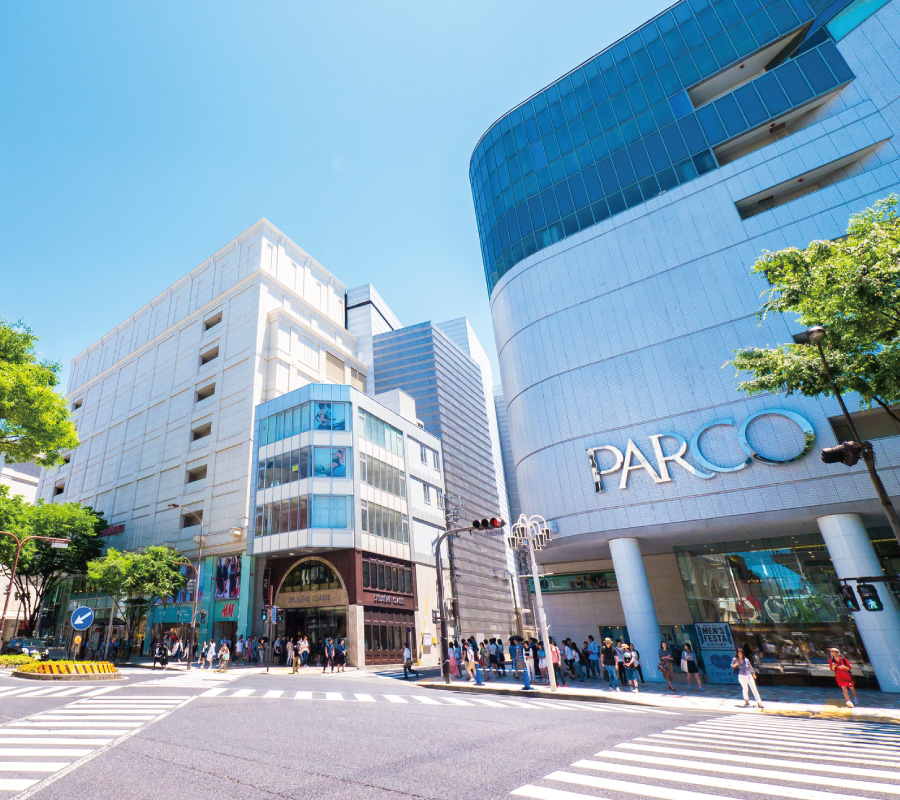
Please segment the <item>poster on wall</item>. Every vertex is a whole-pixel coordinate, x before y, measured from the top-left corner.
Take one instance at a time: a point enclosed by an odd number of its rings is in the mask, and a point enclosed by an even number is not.
[[[695,623],[694,627],[697,635],[697,639],[709,683],[735,684],[739,681],[732,671],[731,662],[735,654],[736,648],[730,628],[729,623]]]
[[[615,589],[617,585],[614,570],[600,572],[546,575],[540,578],[540,586],[543,593],[581,591],[591,591]],[[529,591],[534,594],[534,583],[533,578],[528,578]]]
[[[316,402],[313,406],[313,428],[316,430],[346,430],[346,407],[344,403],[338,402]]]
[[[240,598],[241,566],[241,555],[217,558],[216,567],[216,579],[215,596],[216,600]]]
[[[186,586],[178,590],[169,602],[183,603],[194,601],[195,577],[195,570],[193,566],[185,565],[181,565],[180,570],[181,574],[185,576],[187,580]],[[202,588],[203,582],[204,566],[201,562],[199,569],[199,584]],[[203,600],[203,593],[201,588],[199,595],[198,602]]]
[[[347,477],[346,454],[346,448],[338,447],[333,448],[323,447],[316,447],[314,450],[314,474],[317,476],[340,477]]]

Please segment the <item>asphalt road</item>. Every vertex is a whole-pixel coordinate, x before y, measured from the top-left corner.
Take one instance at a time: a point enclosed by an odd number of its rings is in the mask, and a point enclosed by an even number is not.
[[[179,797],[195,800],[410,798],[505,798],[518,796],[550,800],[665,798],[669,800],[751,799],[842,800],[900,797],[900,730],[886,726],[763,717],[757,713],[725,715],[507,697],[482,698],[423,689],[390,675],[351,672],[343,674],[232,673],[228,675],[132,672],[124,682],[47,685],[0,677],[0,800],[7,797],[72,800]]]

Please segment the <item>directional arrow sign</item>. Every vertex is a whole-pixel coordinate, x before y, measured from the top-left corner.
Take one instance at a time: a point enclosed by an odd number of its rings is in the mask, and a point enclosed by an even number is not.
[[[85,607],[79,607],[71,614],[71,623],[73,628],[80,631],[88,628],[94,622],[94,612],[91,608]]]

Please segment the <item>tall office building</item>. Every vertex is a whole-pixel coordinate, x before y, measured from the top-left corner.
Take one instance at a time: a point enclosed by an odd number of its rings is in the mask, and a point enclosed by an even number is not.
[[[502,385],[498,384],[493,387],[494,402],[502,460],[502,466],[510,516],[510,521],[516,521],[523,511],[515,470],[515,463],[512,452],[506,403],[503,393]]]
[[[900,130],[900,84],[892,67],[900,60],[899,0],[682,0],[503,115],[478,141],[469,168],[508,413],[511,446],[520,493],[558,527],[558,537],[541,555],[550,575],[544,592],[553,628],[578,637],[606,632],[629,636],[645,654],[656,652],[660,638],[699,645],[708,677],[731,683],[730,661],[716,649],[739,641],[757,654],[760,671],[775,681],[828,681],[827,649],[835,644],[851,655],[857,677],[900,692],[900,612],[886,584],[874,585],[885,610],[847,613],[838,595],[839,580],[898,572],[900,555],[863,466],[824,465],[810,451],[847,437],[834,399],[744,395],[724,365],[739,348],[778,345],[801,331],[792,317],[755,318],[765,284],[749,270],[761,253],[843,235],[850,216],[900,188],[900,159],[894,137]],[[860,411],[857,397],[849,399],[863,434],[874,443],[880,473],[891,496],[900,496],[900,431],[884,411]]]
[[[496,429],[490,392],[478,362],[480,345],[470,343],[471,329],[465,320],[447,324],[452,335],[467,343],[465,351],[438,325],[426,322],[375,336],[373,368],[377,393],[399,388],[415,398],[418,417],[426,430],[441,439],[443,447],[445,485],[450,504],[457,495],[462,503],[462,525],[466,520],[497,515],[505,502],[501,473],[495,469],[495,448],[499,455],[499,440],[491,435]],[[508,635],[516,630],[511,590],[504,573],[509,569],[507,548],[503,537],[472,533],[451,542],[453,566],[451,581],[459,606],[459,634],[464,635],[497,634]]]
[[[374,395],[374,383],[372,371],[373,357],[373,336],[399,329],[403,325],[380,295],[370,283],[349,289],[346,294],[346,328],[357,337],[357,357],[368,366],[368,374],[365,389],[370,395]]]

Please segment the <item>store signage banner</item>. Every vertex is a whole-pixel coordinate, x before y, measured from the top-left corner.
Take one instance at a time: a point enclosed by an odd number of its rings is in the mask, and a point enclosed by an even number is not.
[[[348,592],[344,589],[327,590],[303,592],[279,593],[275,598],[275,605],[282,609],[299,608],[309,608],[323,606],[343,606],[348,604]]]
[[[611,570],[586,573],[548,575],[540,578],[540,588],[543,593],[604,590],[617,588],[615,572]],[[533,578],[528,578],[529,590],[532,594],[535,590]]]
[[[695,623],[694,627],[696,632],[708,681],[712,683],[725,684],[736,684],[738,681],[732,670],[731,663],[736,650],[730,627],[727,623]]]
[[[766,409],[751,414],[738,426],[733,419],[716,419],[698,428],[691,437],[690,442],[680,434],[673,432],[656,433],[648,437],[657,469],[633,441],[629,439],[624,453],[617,447],[610,445],[601,445],[587,450],[596,493],[603,493],[602,476],[621,471],[619,487],[622,491],[628,488],[628,477],[633,470],[645,470],[656,485],[673,481],[669,472],[669,464],[677,465],[695,477],[706,480],[714,478],[716,474],[737,472],[746,468],[755,462],[771,465],[791,464],[806,456],[814,446],[815,434],[811,424],[801,415],[787,409]],[[750,423],[763,416],[779,416],[791,421],[799,427],[804,437],[803,446],[800,452],[788,458],[772,458],[760,454],[750,442],[747,433]],[[700,448],[700,438],[707,430],[717,426],[728,426],[737,428],[737,441],[747,458],[735,465],[718,464],[705,457]],[[662,442],[663,438],[677,441],[677,449],[666,455]],[[612,455],[613,464],[601,468],[601,456],[604,452]],[[684,458],[689,453],[699,467],[695,466]]]

